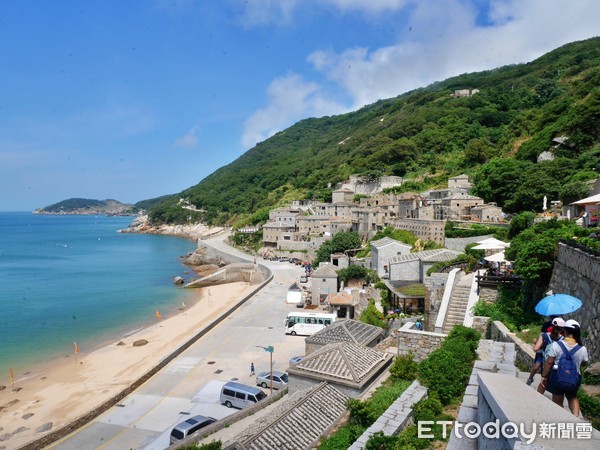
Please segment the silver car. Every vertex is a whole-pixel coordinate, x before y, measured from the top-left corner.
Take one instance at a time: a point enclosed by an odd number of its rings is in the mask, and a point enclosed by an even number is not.
[[[288,382],[288,376],[286,372],[273,371],[273,389],[281,389],[287,386]],[[264,388],[269,388],[271,383],[270,376],[270,371],[259,373],[256,378],[256,384]]]

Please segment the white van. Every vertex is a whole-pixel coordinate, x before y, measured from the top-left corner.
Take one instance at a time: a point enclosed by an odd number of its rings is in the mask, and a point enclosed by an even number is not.
[[[267,397],[266,395],[262,390],[252,386],[248,386],[240,383],[232,382],[227,382],[222,388],[220,396],[220,402],[229,408],[234,407],[242,409],[246,407],[250,406]]]
[[[212,417],[207,417],[198,415],[192,417],[181,423],[175,426],[171,432],[170,437],[170,443],[171,445],[193,434],[199,430],[217,421],[218,420]]]

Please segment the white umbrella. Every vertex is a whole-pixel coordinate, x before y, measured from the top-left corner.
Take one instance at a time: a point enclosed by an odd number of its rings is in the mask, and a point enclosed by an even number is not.
[[[500,251],[502,252],[495,253],[489,256],[484,257],[484,259],[490,262],[495,262],[504,263],[509,262],[509,261],[505,259],[505,255],[504,251]]]
[[[510,246],[510,244],[494,238],[493,237],[477,242],[478,245],[474,246],[473,249],[478,250],[500,250],[506,248]]]

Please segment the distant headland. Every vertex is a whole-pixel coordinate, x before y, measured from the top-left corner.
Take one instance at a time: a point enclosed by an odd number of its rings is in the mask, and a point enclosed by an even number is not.
[[[35,209],[32,214],[87,215],[118,215],[120,216],[135,215],[141,210],[136,206],[131,204],[125,204],[113,199],[102,200],[78,198],[72,198],[41,208]]]

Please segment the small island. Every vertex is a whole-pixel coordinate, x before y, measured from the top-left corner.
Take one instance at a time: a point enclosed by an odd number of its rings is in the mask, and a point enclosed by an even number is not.
[[[121,216],[135,215],[139,212],[139,208],[135,205],[122,203],[113,199],[100,200],[79,198],[71,198],[42,208],[34,209],[33,214],[83,215],[98,215]]]

